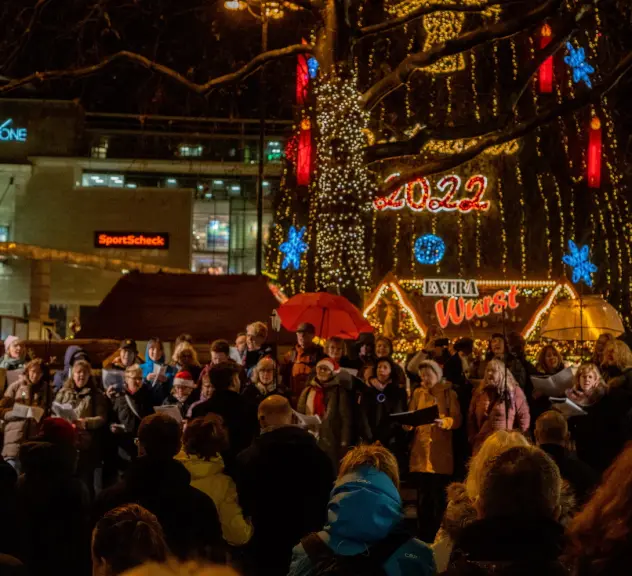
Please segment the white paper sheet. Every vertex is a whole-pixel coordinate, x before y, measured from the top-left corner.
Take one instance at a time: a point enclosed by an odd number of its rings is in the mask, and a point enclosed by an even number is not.
[[[571,367],[569,367],[551,376],[532,376],[531,379],[534,389],[548,397],[555,398],[563,398],[566,390],[572,387],[573,383],[573,372]]]
[[[174,405],[167,405],[163,406],[157,406],[153,408],[156,413],[162,413],[175,419],[178,423],[182,423],[182,415],[178,406]]]

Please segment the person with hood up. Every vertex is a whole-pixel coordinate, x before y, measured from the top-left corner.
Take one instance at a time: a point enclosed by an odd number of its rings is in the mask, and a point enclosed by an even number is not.
[[[340,379],[339,374],[340,370],[336,362],[329,358],[324,358],[317,363],[315,373],[309,380],[298,401],[297,411],[302,414],[319,417],[321,421],[319,432],[319,445],[329,456],[335,469],[337,469],[342,458],[346,453],[350,445],[353,429],[353,422],[352,385],[350,379]]]
[[[177,406],[183,419],[188,418],[189,409],[195,399],[193,395],[196,385],[191,374],[185,371],[180,371],[175,376],[170,394],[161,405],[165,406],[170,405]]]
[[[254,534],[252,524],[245,519],[239,503],[234,481],[224,473],[224,464],[220,453],[228,447],[228,436],[221,417],[212,413],[202,418],[196,418],[188,423],[183,435],[183,449],[176,457],[191,474],[191,485],[208,495],[214,502],[219,516],[224,540],[231,546],[244,546]]]
[[[0,367],[8,371],[22,369],[27,360],[26,351],[23,340],[16,336],[10,335],[4,341],[4,356],[0,361]]]
[[[427,545],[402,531],[402,504],[399,492],[399,475],[396,458],[382,446],[360,446],[351,450],[343,460],[336,484],[331,494],[328,511],[328,520],[323,530],[304,537],[294,549],[289,576],[317,576],[327,573],[376,574],[381,566],[381,572],[387,576],[431,576],[436,572],[432,551]]]
[[[74,424],[78,432],[78,447],[79,451],[78,474],[83,479],[91,493],[94,494],[94,472],[100,465],[102,460],[103,438],[102,433],[107,422],[109,409],[108,402],[105,396],[97,386],[93,376],[90,364],[84,360],[78,360],[73,365],[70,376],[56,396],[55,401],[59,404],[68,404],[75,412],[77,419]]]
[[[0,417],[4,422],[4,444],[2,452],[3,458],[14,466],[20,474],[20,465],[18,457],[20,445],[36,436],[39,422],[49,411],[51,402],[49,384],[44,378],[44,372],[41,358],[29,362],[25,365],[24,372],[18,380],[10,385],[0,403]],[[32,415],[27,415],[30,408]]]
[[[54,376],[53,383],[54,392],[57,393],[62,387],[65,381],[69,378],[72,367],[77,360],[85,360],[89,362],[89,358],[87,352],[82,347],[75,345],[71,345],[66,350],[64,357],[64,369],[56,372]]]
[[[431,360],[420,362],[419,369],[421,386],[415,389],[408,408],[410,412],[438,406],[439,418],[434,423],[416,427],[411,446],[409,472],[419,474],[418,497],[418,510],[419,536],[426,542],[433,542],[440,525],[446,506],[446,490],[454,470],[453,444],[452,431],[461,427],[462,419],[458,398],[450,383],[443,379],[443,372],[439,364]]]
[[[512,374],[500,360],[494,359],[487,362],[484,381],[474,394],[470,405],[468,417],[468,438],[474,455],[487,437],[497,430],[510,430],[517,429],[526,434],[529,429],[530,421],[529,407],[524,393],[515,380]]]
[[[322,527],[326,519],[327,504],[334,479],[334,473],[329,458],[318,446],[315,437],[307,431],[293,424],[293,411],[287,398],[279,395],[271,395],[261,402],[258,411],[261,434],[246,450],[239,454],[236,464],[236,480],[240,503],[246,516],[252,519],[254,534],[249,546],[250,552],[248,559],[252,565],[252,573],[258,576],[287,576],[293,548],[302,537]]]
[[[138,429],[143,418],[154,413],[151,392],[143,383],[142,369],[138,364],[127,368],[125,372],[125,383],[122,391],[118,391],[113,387],[107,390],[107,394],[111,401],[115,420],[110,425],[110,430],[118,447],[119,465],[123,462],[129,462],[135,458],[137,452],[134,440],[137,436]]]
[[[78,433],[73,425],[63,419],[51,417],[43,420],[38,436],[20,447],[19,455],[23,470],[17,486],[18,531],[22,547],[20,557],[28,567],[30,576],[47,576],[51,574],[64,574],[70,576],[83,576],[90,573],[90,496],[86,485],[76,477]]]
[[[181,432],[179,422],[164,414],[154,414],[143,419],[138,431],[138,458],[131,463],[122,480],[99,494],[94,507],[94,520],[98,521],[109,511],[125,504],[138,504],[155,515],[163,528],[168,546],[172,553],[181,560],[197,558],[220,563],[225,562],[225,552],[217,510],[211,498],[191,485],[191,475],[180,461],[174,460],[181,448]]]
[[[151,390],[152,400],[155,406],[160,406],[170,393],[175,373],[173,367],[166,363],[165,355],[162,341],[158,338],[151,338],[148,342],[146,348],[145,357],[146,361],[141,366],[144,385]]]

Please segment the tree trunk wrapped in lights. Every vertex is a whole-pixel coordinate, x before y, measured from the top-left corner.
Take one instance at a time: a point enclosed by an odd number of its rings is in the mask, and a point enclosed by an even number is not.
[[[370,210],[374,187],[369,175],[364,152],[366,141],[363,131],[368,128],[369,114],[360,107],[356,73],[339,68],[329,75],[321,78],[315,90],[318,128],[317,147],[317,174],[312,190],[312,208],[310,216],[310,225],[315,236],[314,255],[316,287],[320,289],[338,288],[343,291],[368,289],[370,285],[367,251],[367,237],[370,227],[371,214]]]

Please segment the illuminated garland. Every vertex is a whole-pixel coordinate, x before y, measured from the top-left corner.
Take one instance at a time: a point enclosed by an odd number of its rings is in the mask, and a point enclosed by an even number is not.
[[[317,171],[313,193],[316,251],[315,279],[317,288],[324,289],[332,287],[347,288],[352,287],[359,291],[369,290],[370,274],[367,262],[367,225],[371,217],[369,211],[374,190],[374,185],[369,176],[364,157],[365,138],[362,131],[368,128],[369,114],[360,108],[356,73],[347,78],[339,74],[321,78],[315,88],[317,119],[319,134],[317,145]]]

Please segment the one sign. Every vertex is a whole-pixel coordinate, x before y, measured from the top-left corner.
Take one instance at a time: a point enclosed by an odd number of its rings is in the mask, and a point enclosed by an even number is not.
[[[471,196],[464,198],[455,198],[461,188],[462,180],[458,175],[450,175],[442,178],[436,186],[441,195],[436,197],[431,196],[431,184],[427,178],[422,178],[409,183],[397,189],[389,197],[378,197],[373,200],[374,209],[378,211],[409,209],[415,212],[427,211],[432,213],[445,212],[453,212],[468,213],[474,211],[488,211],[491,203],[482,200],[488,186],[488,178],[482,175],[476,175],[469,178],[464,186],[466,193]],[[399,175],[398,174],[394,174],[388,177],[386,183]]]
[[[464,320],[469,321],[475,318],[483,318],[493,314],[502,314],[506,308],[513,310],[519,307],[517,299],[518,291],[516,285],[511,285],[508,291],[500,290],[490,296],[479,298],[479,291],[475,280],[445,280],[431,279],[424,281],[422,291],[424,296],[435,297],[447,297],[447,300],[441,299],[435,303],[435,311],[440,328],[445,329],[449,324],[460,325]]]
[[[169,247],[169,233],[151,233],[129,232],[118,232],[96,231],[94,241],[95,248],[139,249],[148,249],[167,250]]]
[[[27,142],[27,128],[13,128],[13,119],[6,119],[0,126],[0,142]]]

